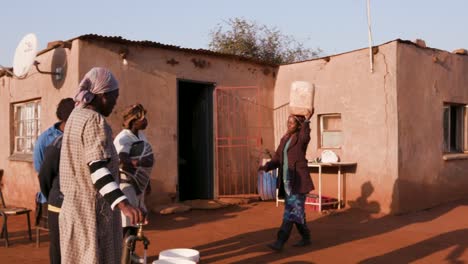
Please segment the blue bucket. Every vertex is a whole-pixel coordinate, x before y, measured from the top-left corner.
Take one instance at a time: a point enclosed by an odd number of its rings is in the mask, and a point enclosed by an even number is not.
[[[273,170],[269,172],[259,171],[258,174],[258,183],[257,187],[259,195],[262,200],[275,200],[276,198],[276,188],[277,170]]]

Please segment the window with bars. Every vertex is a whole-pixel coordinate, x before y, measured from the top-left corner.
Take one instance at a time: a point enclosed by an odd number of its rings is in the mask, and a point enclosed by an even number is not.
[[[466,105],[458,104],[444,103],[443,124],[443,149],[444,153],[462,153],[468,150],[466,136],[467,132],[466,125],[467,125],[466,118]]]
[[[14,113],[14,148],[13,152],[21,154],[32,154],[33,152],[35,142],[40,133],[40,113],[41,109],[40,105],[40,101],[38,98],[37,100],[27,101],[29,102],[18,103],[13,105]]]
[[[325,114],[319,115],[320,129],[320,135],[319,133],[320,141],[320,148],[338,148],[342,147],[343,143],[343,135],[341,118],[341,114]]]

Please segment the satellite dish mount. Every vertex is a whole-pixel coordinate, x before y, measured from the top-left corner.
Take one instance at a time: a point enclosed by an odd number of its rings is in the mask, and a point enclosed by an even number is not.
[[[38,61],[34,61],[33,63],[36,68],[37,72],[44,74],[55,75],[55,79],[57,80],[61,80],[63,76],[62,71],[62,67],[57,67],[55,70],[55,72],[49,72],[40,70],[38,66],[39,66],[40,63]]]

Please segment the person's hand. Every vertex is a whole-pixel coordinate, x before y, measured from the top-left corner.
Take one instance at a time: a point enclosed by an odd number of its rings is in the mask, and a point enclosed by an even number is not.
[[[138,167],[138,160],[136,159],[131,159],[131,163],[134,168]]]
[[[148,220],[148,210],[147,212],[144,208],[140,208],[142,212],[144,220],[141,222],[145,225],[147,225],[149,223]]]
[[[308,112],[305,116],[306,120],[310,120],[314,112],[314,108],[311,109],[313,110],[309,111]]]
[[[266,171],[266,167],[263,165],[261,165],[260,167],[259,165],[258,172],[262,171]]]
[[[124,215],[130,218],[130,221],[132,225],[135,225],[144,221],[144,217],[142,212],[141,209],[135,207],[129,204],[128,200],[124,199],[126,200],[121,201],[118,205],[119,208]]]

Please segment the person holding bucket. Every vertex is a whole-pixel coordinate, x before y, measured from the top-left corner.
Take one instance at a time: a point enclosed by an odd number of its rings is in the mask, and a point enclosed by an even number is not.
[[[264,165],[259,167],[258,171],[268,171],[279,168],[279,171],[277,180],[278,196],[284,198],[285,202],[283,221],[277,234],[277,240],[273,243],[267,246],[273,250],[280,251],[288,239],[290,235],[293,225],[296,225],[297,229],[301,235],[302,239],[292,246],[301,247],[306,246],[310,244],[310,232],[307,226],[305,214],[305,205],[306,195],[315,188],[309,173],[306,156],[307,147],[310,140],[310,119],[313,114],[314,108],[304,116],[298,115],[289,115],[287,123],[287,133],[282,137],[279,145],[271,160]]]

